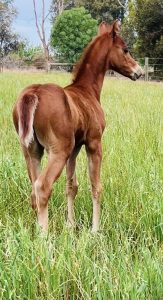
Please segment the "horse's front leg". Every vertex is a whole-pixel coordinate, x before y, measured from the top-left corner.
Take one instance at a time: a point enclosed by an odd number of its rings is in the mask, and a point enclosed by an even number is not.
[[[91,184],[92,192],[93,208],[93,212],[92,231],[93,233],[97,232],[99,230],[100,214],[100,207],[101,205],[100,200],[100,196],[102,188],[101,186],[100,179],[100,172],[102,156],[102,149],[101,142],[97,141],[92,141],[86,148],[88,158],[89,168],[89,172]]]

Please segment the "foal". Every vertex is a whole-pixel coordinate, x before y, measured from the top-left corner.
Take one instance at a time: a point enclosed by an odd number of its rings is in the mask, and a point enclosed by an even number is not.
[[[119,35],[120,31],[120,26],[119,21],[115,21],[111,26],[103,22],[99,27],[99,33],[88,46],[84,52],[83,56],[76,69],[72,84],[63,88],[53,84],[36,84],[26,87],[21,93],[14,107],[13,114],[13,119],[16,130],[20,138],[20,141],[27,165],[28,172],[32,185],[32,192],[31,197],[32,207],[37,210],[38,217],[38,221],[44,232],[48,229],[48,202],[52,189],[52,185],[60,175],[65,165],[67,177],[66,192],[68,204],[68,226],[73,228],[75,224],[74,217],[74,202],[78,187],[75,172],[76,158],[82,145],[85,145],[88,158],[90,181],[91,181],[93,205],[93,218],[92,231],[95,232],[99,229],[101,184],[100,183],[100,171],[102,155],[101,139],[105,126],[104,114],[100,102],[100,95],[105,73],[108,69],[112,69],[129,78],[135,80],[142,75],[142,70],[135,60],[129,54],[126,44]],[[48,154],[48,162],[46,167],[40,174],[40,162],[45,148]]]

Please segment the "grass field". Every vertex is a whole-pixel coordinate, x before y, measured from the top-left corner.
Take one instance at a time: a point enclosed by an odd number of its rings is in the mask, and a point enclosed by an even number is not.
[[[102,105],[105,111],[107,125],[103,139],[103,161],[101,178],[103,186],[102,205],[101,230],[97,235],[92,235],[90,231],[92,208],[86,158],[84,151],[79,155],[77,167],[78,180],[80,185],[75,207],[78,230],[70,233],[65,227],[66,203],[64,194],[65,188],[65,172],[54,186],[53,194],[49,204],[49,234],[47,238],[43,238],[35,224],[37,219],[29,204],[29,197],[31,189],[24,161],[12,122],[12,107],[20,90],[28,84],[40,82],[54,82],[63,86],[71,82],[68,74],[0,74],[0,211],[0,299],[41,300],[67,300],[71,299],[78,300],[142,299],[147,300],[163,299],[163,84],[136,82],[132,82],[128,80],[105,80],[102,95]]]

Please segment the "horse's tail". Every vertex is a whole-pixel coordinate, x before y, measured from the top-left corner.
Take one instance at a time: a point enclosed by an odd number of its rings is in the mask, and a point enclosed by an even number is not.
[[[17,108],[18,118],[18,133],[21,141],[28,149],[29,145],[33,139],[33,133],[34,135],[33,128],[33,124],[35,112],[36,108],[38,104],[38,98],[36,94],[27,92],[27,93],[22,96],[23,97],[19,99]]]

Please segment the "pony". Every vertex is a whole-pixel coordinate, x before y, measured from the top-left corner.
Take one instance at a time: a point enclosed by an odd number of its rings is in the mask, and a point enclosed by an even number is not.
[[[20,140],[21,147],[26,161],[28,173],[32,186],[31,200],[32,208],[37,210],[38,222],[44,232],[48,231],[48,203],[52,190],[53,183],[59,178],[64,167],[66,166],[66,192],[68,208],[67,219],[67,227],[75,227],[74,204],[75,199],[78,189],[78,185],[75,170],[77,155],[84,144],[87,153],[93,205],[92,233],[99,231],[100,211],[100,196],[102,188],[100,181],[100,174],[102,155],[102,147],[101,142],[102,136],[105,126],[105,119],[103,110],[100,103],[100,96],[105,74],[107,70],[111,69],[135,81],[142,75],[142,69],[130,54],[126,45],[123,39],[120,35],[120,22],[117,20],[110,25],[103,21],[99,26],[97,36],[89,43],[74,71],[73,80],[71,84],[63,88],[55,84],[35,84],[28,86],[20,93],[13,110],[13,121]],[[40,172],[40,163],[45,149],[48,154],[48,161],[44,170]]]

